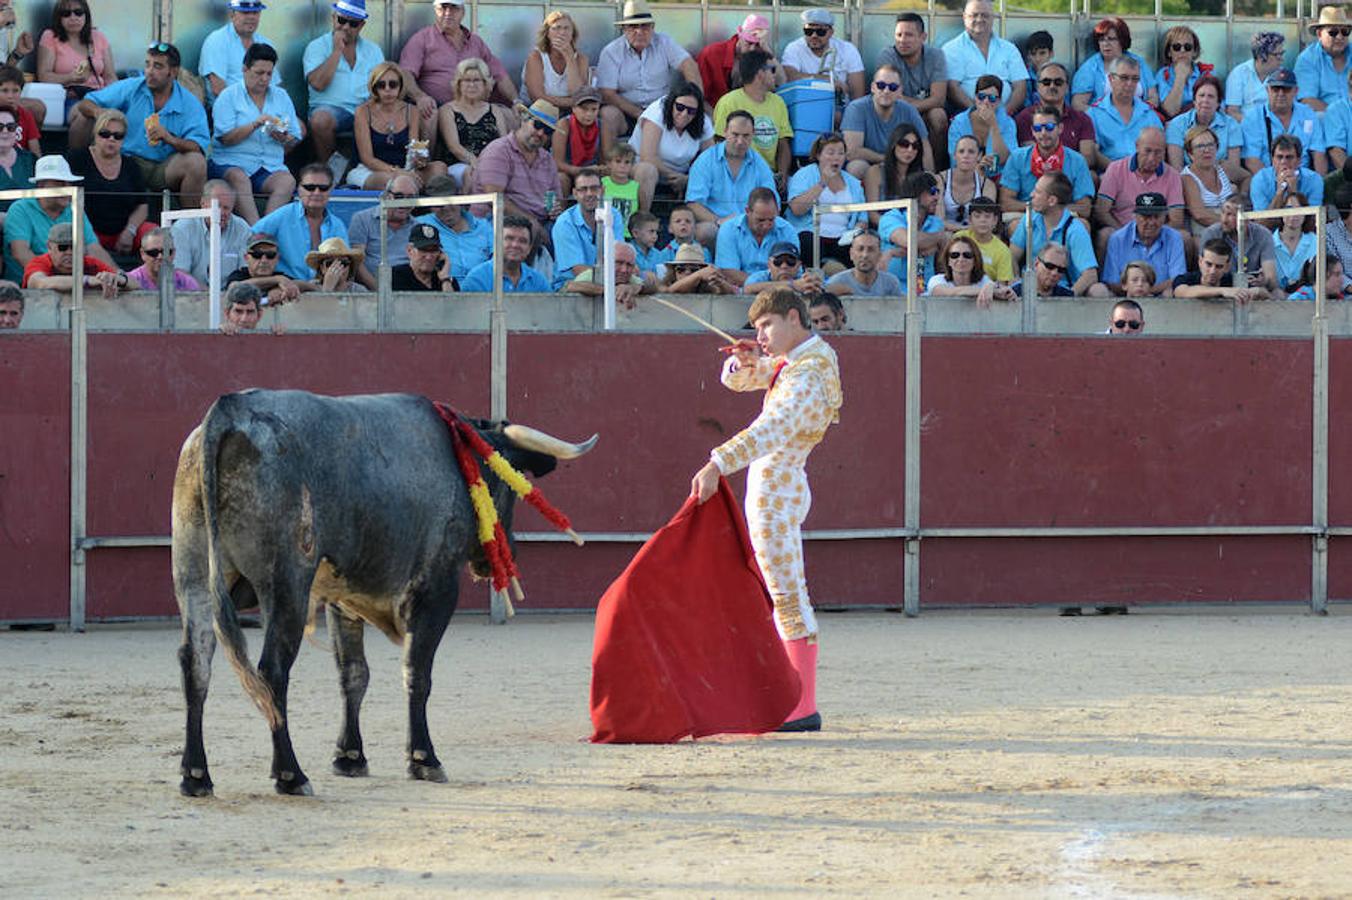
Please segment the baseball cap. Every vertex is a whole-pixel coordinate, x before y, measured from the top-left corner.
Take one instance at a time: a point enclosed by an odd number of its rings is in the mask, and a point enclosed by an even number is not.
[[[269,235],[263,234],[255,234],[250,237],[245,250],[250,250],[259,246],[277,246],[277,241]]]
[[[1267,76],[1264,81],[1264,85],[1269,87],[1273,86],[1296,87],[1297,81],[1295,73],[1289,68],[1283,67],[1275,70]]]
[[[409,245],[421,250],[441,249],[440,237],[437,231],[431,224],[419,223],[412,228],[409,239]]]
[[[1135,202],[1135,212],[1139,214],[1156,215],[1165,215],[1167,211],[1167,201],[1163,194],[1156,192],[1146,192],[1137,196]]]
[[[602,98],[599,89],[589,85],[584,85],[575,92],[573,96],[573,102],[575,106],[584,102],[593,102],[600,103]]]
[[[796,259],[801,259],[800,250],[799,246],[794,243],[786,241],[781,241],[772,245],[768,254],[767,259],[771,259],[783,255],[791,255]]]

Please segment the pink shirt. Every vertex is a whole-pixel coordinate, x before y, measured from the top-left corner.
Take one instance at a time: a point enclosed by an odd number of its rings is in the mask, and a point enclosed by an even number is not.
[[[545,214],[544,196],[546,191],[553,191],[558,196],[560,186],[557,167],[553,156],[545,149],[538,150],[533,163],[525,159],[514,133],[492,140],[479,156],[476,168],[478,189],[482,190],[484,185],[502,185],[505,197],[530,215],[543,219]]]
[[[1162,161],[1159,169],[1145,178],[1135,167],[1136,153],[1110,163],[1102,178],[1099,187],[1099,196],[1112,200],[1111,214],[1119,225],[1125,225],[1133,221],[1137,195],[1149,192],[1156,192],[1163,195],[1170,210],[1183,207],[1182,183],[1180,173]]]
[[[57,75],[71,74],[80,63],[86,61],[85,56],[78,51],[69,43],[58,40],[51,29],[47,29],[40,36],[39,45],[51,51],[54,55],[53,70]],[[81,83],[89,87],[100,88],[105,86],[104,62],[109,45],[107,38],[97,29],[93,29],[91,39],[92,73]]]
[[[434,24],[416,32],[404,46],[399,59],[400,67],[411,72],[419,87],[441,105],[453,99],[456,66],[465,58],[479,58],[487,64],[493,81],[506,77],[506,71],[503,65],[478,35],[461,26],[463,41],[461,48],[455,48]],[[493,86],[487,85],[490,92]]]

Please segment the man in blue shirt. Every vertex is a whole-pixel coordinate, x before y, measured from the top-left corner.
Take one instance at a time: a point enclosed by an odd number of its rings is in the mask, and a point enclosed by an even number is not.
[[[1348,158],[1348,147],[1352,145],[1352,67],[1349,67],[1346,85],[1343,96],[1329,105],[1324,114],[1322,123],[1327,149],[1328,163],[1330,174],[1339,172]]]
[[[1168,208],[1164,194],[1149,192],[1137,196],[1134,220],[1116,231],[1109,239],[1105,256],[1102,280],[1116,294],[1123,295],[1122,272],[1127,263],[1141,259],[1153,267],[1157,280],[1152,289],[1152,294],[1171,297],[1174,278],[1187,272],[1182,236],[1177,231],[1164,225]]]
[[[1011,255],[1017,272],[1026,251],[1036,255],[1049,242],[1064,245],[1069,252],[1069,267],[1061,281],[1071,289],[1075,296],[1105,297],[1110,295],[1108,288],[1098,278],[1098,263],[1087,227],[1066,208],[1071,199],[1072,191],[1070,180],[1060,171],[1040,176],[1029,200],[1033,211],[1031,236],[1027,234],[1024,220],[1020,219],[1010,242]]]
[[[531,221],[520,215],[508,215],[503,218],[502,235],[503,293],[550,293],[550,285],[547,279],[524,262],[531,249]],[[490,259],[472,268],[461,282],[461,291],[468,293],[491,293],[494,289],[493,260]]]
[[[926,170],[934,170],[933,153],[926,124],[915,108],[903,99],[904,78],[891,63],[878,66],[871,81],[870,94],[847,103],[841,119],[841,130],[846,145],[847,171],[862,182],[872,165],[883,160],[892,135],[897,127],[908,124],[914,127],[922,140],[922,159]]]
[[[560,290],[569,281],[594,265],[597,260],[597,228],[596,213],[602,198],[602,172],[594,167],[583,167],[574,178],[573,193],[576,203],[558,217],[552,228],[553,250],[555,265],[553,290]],[[612,233],[616,241],[622,241],[624,226],[617,213],[611,223]]]
[[[772,188],[759,187],[752,191],[747,202],[745,212],[722,225],[718,232],[715,253],[715,265],[722,269],[725,277],[735,285],[744,285],[751,272],[767,269],[771,247],[780,242],[798,243],[798,233],[787,221],[779,216],[778,196]]]
[[[1100,151],[1097,166],[1101,172],[1111,162],[1130,155],[1134,152],[1137,138],[1142,130],[1148,127],[1162,128],[1160,117],[1135,94],[1141,79],[1141,66],[1132,56],[1120,56],[1109,65],[1110,92],[1100,102],[1090,107],[1087,112],[1094,124]]]
[[[1029,200],[1038,178],[1047,172],[1062,170],[1070,180],[1073,190],[1071,208],[1076,215],[1088,219],[1095,188],[1086,160],[1080,153],[1062,145],[1063,113],[1059,107],[1045,106],[1034,110],[1032,121],[1033,144],[1013,149],[1002,171],[999,194],[1002,209],[1007,212],[1022,212]]]
[[[1317,21],[1309,25],[1310,31],[1315,34],[1317,40],[1304,48],[1296,59],[1295,72],[1298,83],[1297,98],[1316,112],[1321,112],[1345,95],[1345,85],[1349,72],[1348,38],[1352,31],[1352,21],[1342,6],[1324,6]]]
[[[728,116],[724,129],[724,141],[702,152],[693,162],[689,172],[685,198],[697,221],[696,237],[703,245],[712,246],[720,225],[742,213],[743,201],[756,187],[775,189],[774,174],[758,153],[749,153],[754,134],[754,119],[746,110],[735,110]]]
[[[1269,96],[1267,103],[1253,110],[1245,116],[1242,126],[1244,141],[1242,153],[1244,167],[1256,174],[1271,162],[1270,150],[1274,140],[1285,133],[1298,137],[1307,155],[1307,164],[1322,176],[1327,173],[1326,144],[1322,123],[1307,104],[1295,102],[1297,82],[1294,72],[1286,68],[1280,68],[1271,73],[1264,82]]]
[[[48,252],[48,235],[54,225],[71,221],[71,199],[63,197],[26,198],[14,201],[4,218],[4,280],[21,283],[24,268],[34,257]],[[29,180],[38,188],[66,187],[84,180],[72,173],[66,160],[62,156],[50,155],[40,158],[35,165],[35,175]],[[114,262],[98,241],[87,215],[83,230],[84,252],[116,268]]]
[[[253,233],[269,235],[276,240],[280,255],[278,269],[289,277],[300,280],[310,280],[315,274],[305,262],[308,253],[316,249],[323,240],[332,237],[341,237],[346,243],[348,236],[347,227],[326,207],[335,181],[328,167],[320,163],[310,163],[301,169],[298,179],[300,191],[298,199],[262,217],[253,227]]]
[[[1001,78],[1003,83],[1002,99],[1009,115],[1013,116],[1023,107],[1027,89],[1027,67],[1018,48],[1011,42],[994,35],[994,8],[990,0],[968,0],[963,12],[964,33],[943,45],[949,79],[948,101],[951,110],[970,109],[975,104],[974,97],[976,80],[983,74],[993,74]]]
[[[217,97],[228,86],[242,81],[242,62],[245,52],[255,43],[271,46],[271,41],[257,32],[262,11],[268,7],[259,0],[230,0],[228,22],[208,35],[202,43],[197,71],[207,84],[209,97]],[[281,72],[277,71],[270,82],[275,86],[281,86]]]
[[[1300,141],[1292,135],[1281,135],[1274,140],[1271,153],[1272,165],[1255,174],[1250,184],[1250,198],[1254,210],[1267,210],[1287,207],[1291,194],[1297,192],[1304,194],[1308,205],[1319,206],[1324,202],[1324,181],[1314,171],[1301,165],[1302,151]]]
[[[935,256],[946,241],[947,235],[943,221],[936,213],[940,205],[940,192],[937,179],[932,172],[918,171],[907,176],[900,191],[902,199],[915,199],[923,218],[917,230],[916,249],[921,271],[917,272],[914,267],[907,265],[907,241],[908,217],[905,208],[893,208],[883,214],[879,222],[879,231],[887,272],[898,279],[903,295],[908,291],[908,278],[918,277],[917,293],[924,293],[929,280],[935,273]]]
[[[359,36],[368,18],[364,0],[336,0],[332,4],[332,33],[314,39],[304,49],[302,66],[309,88],[309,126],[316,159],[327,164],[335,154],[338,132],[351,130],[356,107],[367,100],[369,75],[376,65],[385,60],[380,45]],[[345,160],[335,160],[335,168],[347,165]]]
[[[493,232],[491,222],[471,215],[466,206],[448,203],[429,214],[416,217],[413,222],[423,224],[429,224],[438,230],[443,250],[451,262],[451,276],[462,283],[469,270],[480,263],[491,259],[493,251]],[[459,189],[454,179],[447,175],[437,175],[428,181],[424,196],[448,197],[458,195]]]
[[[140,168],[146,186],[150,191],[172,190],[180,193],[180,206],[196,208],[207,173],[205,151],[211,142],[205,110],[199,101],[177,82],[181,61],[178,49],[170,43],[156,43],[147,48],[143,76],[121,80],[87,95],[71,111],[69,138],[72,147],[86,147],[90,144],[93,123],[106,107],[118,109],[126,115],[129,125],[122,151]]]

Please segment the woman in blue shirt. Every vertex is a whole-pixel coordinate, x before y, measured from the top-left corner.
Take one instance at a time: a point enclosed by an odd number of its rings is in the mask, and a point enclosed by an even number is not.
[[[243,79],[222,91],[213,107],[214,137],[208,167],[209,177],[225,179],[236,192],[236,212],[252,226],[260,217],[254,198],[255,192],[269,195],[264,212],[271,212],[289,202],[297,184],[285,165],[284,154],[304,136],[304,127],[287,92],[270,84],[277,60],[276,51],[269,45],[256,42],[246,51],[243,62]]]
[[[1131,34],[1127,23],[1120,18],[1108,17],[1100,21],[1094,28],[1092,39],[1098,51],[1088,58],[1076,71],[1071,86],[1073,108],[1082,112],[1099,101],[1109,93],[1107,70],[1109,64],[1119,57],[1125,55],[1135,59],[1140,67],[1140,81],[1135,94],[1150,105],[1158,105],[1158,95],[1153,72],[1140,55],[1127,52],[1131,45]]]
[[[844,170],[846,150],[844,137],[838,133],[824,133],[815,140],[810,151],[811,164],[800,168],[790,179],[787,192],[789,198],[784,217],[798,231],[802,259],[812,260],[813,229],[812,212],[814,206],[865,202],[862,182]],[[868,224],[863,213],[822,213],[819,224],[821,258],[837,260],[850,266],[849,249],[838,244],[839,239],[846,230]]]
[[[1163,61],[1156,75],[1160,100],[1159,105],[1166,117],[1173,117],[1193,106],[1193,92],[1198,79],[1213,72],[1213,65],[1198,63],[1201,51],[1199,38],[1191,28],[1180,25],[1169,28],[1163,39],[1159,58]]]
[[[1285,290],[1291,290],[1300,280],[1305,264],[1314,258],[1317,247],[1314,216],[1289,215],[1282,218],[1279,225],[1274,229],[1274,244],[1276,268],[1279,286]],[[1287,207],[1301,207],[1309,205],[1307,197],[1300,192],[1292,192],[1288,197]]]

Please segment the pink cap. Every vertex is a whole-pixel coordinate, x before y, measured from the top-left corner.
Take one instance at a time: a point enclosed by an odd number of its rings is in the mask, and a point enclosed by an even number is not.
[[[759,44],[768,36],[770,27],[768,20],[764,16],[757,14],[750,14],[744,20],[737,32],[739,37],[748,43]]]

